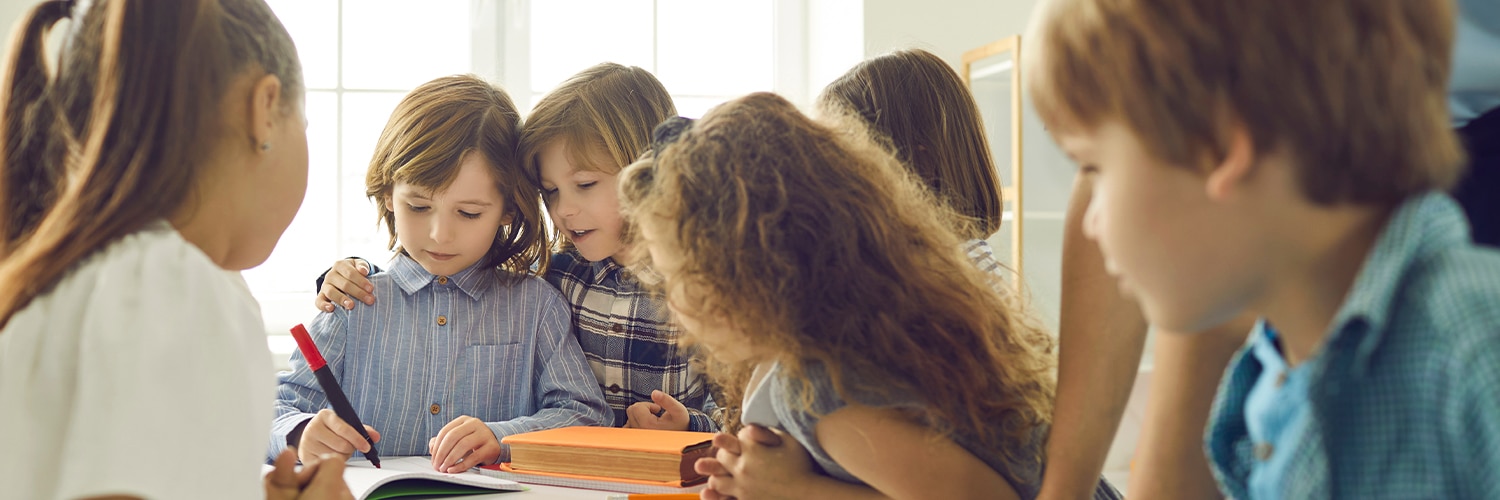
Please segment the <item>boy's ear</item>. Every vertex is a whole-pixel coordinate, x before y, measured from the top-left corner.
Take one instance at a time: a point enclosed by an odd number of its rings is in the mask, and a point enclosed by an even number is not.
[[[1233,125],[1230,131],[1230,139],[1223,158],[1210,170],[1206,184],[1206,193],[1211,200],[1222,201],[1228,198],[1248,180],[1255,168],[1256,156],[1253,141],[1247,129],[1241,125]]]

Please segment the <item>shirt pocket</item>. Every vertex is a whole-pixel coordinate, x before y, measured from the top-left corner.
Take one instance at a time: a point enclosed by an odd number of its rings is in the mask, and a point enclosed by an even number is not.
[[[457,402],[462,408],[471,410],[466,414],[488,422],[497,422],[535,413],[533,369],[531,350],[521,343],[498,345],[475,345],[466,347],[461,358]]]

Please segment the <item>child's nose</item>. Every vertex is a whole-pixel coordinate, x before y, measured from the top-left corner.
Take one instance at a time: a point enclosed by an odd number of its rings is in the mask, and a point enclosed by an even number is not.
[[[549,209],[555,212],[559,218],[564,218],[576,215],[579,211],[579,204],[570,196],[559,193],[555,202]]]
[[[1098,236],[1100,214],[1098,198],[1091,198],[1088,204],[1082,222],[1082,229],[1085,237],[1091,240],[1097,240]]]
[[[444,217],[435,217],[430,232],[430,238],[437,243],[446,243],[451,240],[453,231],[452,225],[446,221]]]

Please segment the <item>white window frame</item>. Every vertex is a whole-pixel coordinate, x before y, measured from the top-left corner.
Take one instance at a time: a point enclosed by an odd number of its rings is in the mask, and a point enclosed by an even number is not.
[[[471,72],[505,87],[523,113],[530,111],[534,94],[548,89],[532,89],[530,55],[530,8],[534,0],[471,0]],[[808,19],[808,0],[773,0],[773,87],[767,90],[779,93],[805,110],[816,91],[811,85],[825,82],[809,82]],[[311,287],[314,276],[309,274],[307,291],[256,293],[267,326],[268,340],[280,368],[285,368],[286,358],[295,347],[286,330],[290,325],[306,322],[316,314],[313,304],[316,293]],[[345,165],[343,109],[345,94],[367,92],[388,92],[395,89],[346,88],[343,81],[344,44],[343,32],[345,0],[339,0],[337,12],[337,82],[333,88],[309,87],[309,91],[332,92],[338,104],[334,138],[340,142],[334,153],[334,162],[341,170]],[[343,214],[345,191],[343,171],[336,176],[334,199],[340,210],[335,239],[344,253],[343,218],[351,214]],[[693,97],[688,94],[673,97]]]

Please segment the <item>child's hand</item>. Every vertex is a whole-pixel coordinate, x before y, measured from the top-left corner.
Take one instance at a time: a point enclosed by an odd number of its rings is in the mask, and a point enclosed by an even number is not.
[[[653,403],[641,402],[634,403],[627,408],[627,421],[624,427],[665,430],[688,430],[690,418],[687,408],[676,399],[660,390],[654,390],[652,394]]]
[[[300,458],[306,464],[310,458],[330,453],[337,453],[347,458],[356,450],[366,453],[370,448],[370,444],[356,430],[341,419],[331,409],[322,409],[305,427],[297,447]],[[380,434],[372,427],[365,424],[364,428],[374,442],[380,442]]]
[[[783,432],[753,425],[743,428],[737,437],[721,434],[715,437],[714,444],[720,448],[715,459],[701,459],[694,467],[700,473],[710,474],[709,484],[702,498],[713,500],[732,497],[739,499],[793,499],[805,496],[807,490],[800,485],[815,475],[810,454],[796,441]]]
[[[735,435],[726,433],[717,433],[713,439],[713,445],[718,450],[715,457],[709,457],[701,458],[694,463],[694,471],[709,476],[705,489],[701,493],[701,500],[729,500],[731,495],[721,492],[720,487],[730,488],[733,480],[732,474],[722,461],[727,454],[737,456],[741,453],[739,440]]]
[[[336,262],[325,276],[324,281],[315,302],[316,307],[321,311],[332,312],[337,302],[347,309],[352,309],[354,305],[353,298],[369,305],[374,305],[373,285],[367,277],[369,273],[368,264],[358,259],[344,259]]]
[[[432,464],[436,471],[448,473],[459,473],[475,466],[491,463],[500,457],[501,445],[491,429],[482,421],[474,417],[460,416],[451,421],[433,438],[429,442],[429,450],[433,458]]]
[[[295,471],[297,456],[294,450],[286,449],[275,459],[273,471],[264,477],[265,499],[271,500],[320,499],[350,499],[354,498],[342,476],[346,463],[339,455],[329,455],[307,461],[301,471]]]

